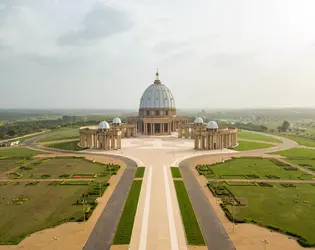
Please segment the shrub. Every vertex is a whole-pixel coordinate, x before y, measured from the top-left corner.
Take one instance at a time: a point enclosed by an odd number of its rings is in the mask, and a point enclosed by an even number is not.
[[[260,177],[258,175],[254,174],[248,174],[250,175],[245,175],[245,178],[250,179],[257,179]]]
[[[295,167],[285,167],[284,169],[288,171],[296,171],[299,170]]]
[[[272,179],[280,179],[280,177],[273,175],[265,175],[267,178]]]
[[[40,176],[42,177],[40,178],[44,179],[48,179],[47,178],[51,177],[51,175],[45,174]]]
[[[30,182],[25,184],[25,186],[34,185],[36,185],[40,182],[38,181],[33,181],[35,182]]]
[[[70,178],[71,175],[69,174],[62,174],[58,176],[61,178]]]
[[[303,167],[312,167],[312,164],[303,163],[305,164],[301,163],[299,165]]]
[[[296,186],[294,184],[290,183],[281,183],[280,185],[286,188],[295,188]]]
[[[258,185],[262,187],[273,187],[273,185],[269,183],[263,182],[258,182]]]
[[[290,166],[289,164],[282,162],[276,159],[269,159],[269,161],[270,161],[276,165],[279,166],[283,167]]]
[[[26,166],[22,166],[18,169],[25,170],[32,170],[32,167]]]

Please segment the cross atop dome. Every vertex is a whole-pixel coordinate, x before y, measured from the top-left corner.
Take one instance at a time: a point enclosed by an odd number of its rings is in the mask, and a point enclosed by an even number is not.
[[[159,73],[157,68],[156,76],[156,80],[153,82],[156,84],[160,84],[161,82],[159,78]]]

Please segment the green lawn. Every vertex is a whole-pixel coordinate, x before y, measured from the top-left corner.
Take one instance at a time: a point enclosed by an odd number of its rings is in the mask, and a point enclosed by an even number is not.
[[[142,182],[142,180],[134,180],[132,184],[123,210],[121,216],[117,229],[113,242],[113,244],[117,245],[124,244],[128,244],[130,243],[133,226],[137,208],[140,193]]]
[[[245,139],[261,141],[271,142],[280,143],[281,141],[275,138],[265,135],[258,134],[252,133],[246,131],[238,130],[237,136],[241,139]]]
[[[35,185],[29,185],[25,186],[22,182],[18,184],[14,183],[0,186],[0,212],[1,216],[0,225],[0,244],[17,244],[24,238],[30,234],[62,223],[68,221],[76,221],[83,218],[83,209],[82,205],[71,205],[84,193],[89,189],[89,185],[85,185],[53,186],[49,185],[45,182],[42,182]],[[17,205],[12,200],[20,197],[22,195],[28,198],[23,204]],[[6,205],[9,202],[13,202],[13,204]]]
[[[47,153],[39,151],[37,151],[27,148],[19,146],[15,147],[6,147],[0,148],[0,157],[31,157],[35,155],[42,154],[47,154]]]
[[[315,244],[315,215],[314,211],[315,203],[315,186],[308,184],[293,184],[297,187],[290,188],[284,187],[280,184],[272,183],[273,187],[249,186],[251,187],[241,186],[230,186],[221,183],[219,185],[227,187],[235,197],[241,200],[247,199],[247,206],[234,206],[235,219],[240,220],[245,220],[249,222],[252,220],[261,225],[280,229],[283,233],[289,233],[299,235],[303,238],[310,244]],[[231,214],[233,214],[232,206],[227,206]]]
[[[253,150],[258,149],[273,147],[275,145],[270,144],[254,142],[246,141],[238,141],[239,145],[238,146],[234,148],[234,150],[241,151]]]
[[[284,156],[292,158],[315,158],[315,150],[311,149],[303,148],[292,148],[287,150],[270,153],[271,154],[281,155]]]
[[[37,141],[40,142],[48,142],[62,140],[74,139],[79,138],[79,129],[77,128],[74,129],[57,131],[51,131],[51,135],[48,136]]]
[[[74,151],[80,151],[85,149],[87,148],[83,148],[79,146],[78,145],[79,141],[72,141],[68,142],[62,142],[44,145],[47,147],[60,149]]]
[[[178,167],[171,167],[171,171],[173,179],[174,178],[181,178],[182,177],[180,171]]]
[[[20,178],[32,178],[37,179],[48,178],[102,178],[109,179],[110,175],[116,174],[119,169],[119,165],[108,165],[83,159],[84,158],[68,157],[56,157],[58,158],[41,159],[37,159],[33,160],[28,163],[24,163],[16,164],[13,165],[20,168],[16,172],[22,175]],[[14,175],[10,175],[10,177],[14,178]]]
[[[144,177],[145,167],[137,167],[136,173],[135,174],[135,178],[143,178]]]
[[[298,144],[310,147],[315,147],[315,140],[313,140],[309,138],[305,138],[292,134],[281,134],[281,136],[283,136],[289,139],[296,141]]]
[[[197,166],[197,170],[207,178],[212,179],[220,178],[227,179],[288,179],[286,180],[293,179],[311,180],[312,176],[303,172],[299,170],[285,170],[290,166],[281,166],[283,164],[277,165],[277,161],[273,162],[273,160],[258,158],[243,157],[241,158],[236,158],[225,162],[212,165]]]
[[[299,165],[299,166],[308,170],[310,170],[314,172],[315,175],[315,172],[315,159],[296,159],[288,158],[287,161],[291,163]],[[314,180],[315,178],[315,177],[314,175]]]
[[[183,181],[179,180],[174,180],[174,183],[176,191],[178,201],[185,232],[188,245],[205,245],[205,242],[201,231],[196,217],[191,203],[187,192]]]
[[[6,158],[4,159],[0,159],[0,174],[9,170],[20,167],[21,165],[26,163],[30,161],[31,160],[27,160],[16,158]]]

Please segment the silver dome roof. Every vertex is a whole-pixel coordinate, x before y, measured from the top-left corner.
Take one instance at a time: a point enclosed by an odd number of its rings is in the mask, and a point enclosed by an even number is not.
[[[101,129],[109,129],[110,128],[109,124],[105,121],[103,121],[99,123],[98,128]]]
[[[121,124],[122,123],[120,118],[119,117],[115,117],[112,122],[114,124]]]
[[[175,109],[175,101],[173,96],[171,92],[168,87],[161,83],[159,79],[159,74],[157,71],[156,75],[156,79],[155,82],[148,87],[144,92],[141,98],[140,105],[140,109],[151,108],[158,108]]]
[[[209,121],[207,125],[207,128],[210,129],[218,129],[218,126],[217,122],[213,121]]]
[[[202,118],[203,117],[196,117],[194,121],[195,124],[203,124],[204,122]]]

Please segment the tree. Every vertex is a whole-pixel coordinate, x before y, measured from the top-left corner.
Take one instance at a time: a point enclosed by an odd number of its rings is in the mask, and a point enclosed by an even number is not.
[[[278,127],[280,131],[280,132],[284,132],[288,131],[288,130],[290,127],[290,123],[289,122],[285,120],[280,127]]]

